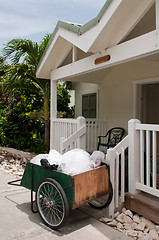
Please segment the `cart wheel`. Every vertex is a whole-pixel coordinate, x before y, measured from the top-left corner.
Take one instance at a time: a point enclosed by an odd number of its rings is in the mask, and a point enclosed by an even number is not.
[[[102,209],[109,206],[112,200],[113,196],[113,189],[111,181],[109,181],[109,193],[106,195],[102,197],[97,199],[90,202],[89,201],[89,205],[97,209]]]
[[[65,223],[67,219],[69,212],[69,208],[67,199],[65,193],[60,184],[56,181],[52,179],[43,179],[38,186],[36,194],[36,201],[38,210],[41,217],[44,222],[51,228],[55,230],[61,228]]]

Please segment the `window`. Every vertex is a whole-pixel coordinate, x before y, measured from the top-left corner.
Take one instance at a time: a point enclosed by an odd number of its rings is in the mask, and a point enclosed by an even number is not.
[[[96,93],[91,93],[93,94],[86,94],[82,95],[82,116],[86,118],[96,118]]]

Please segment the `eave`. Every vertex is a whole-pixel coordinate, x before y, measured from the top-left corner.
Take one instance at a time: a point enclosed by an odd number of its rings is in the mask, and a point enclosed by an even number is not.
[[[108,0],[96,18],[84,25],[73,25],[69,23],[62,22],[58,22],[54,32],[37,70],[36,74],[38,78],[45,78],[50,79],[50,75],[53,70],[57,69],[70,51],[73,46],[77,47],[86,53],[89,52],[98,53],[114,46],[115,46],[121,42],[135,26],[153,4],[155,0],[135,0],[131,1],[125,0]]]
[[[138,59],[144,57],[159,53],[159,30],[156,30],[136,38],[120,44],[103,51],[101,53],[97,53],[91,56],[81,60],[75,62],[54,70],[51,73],[51,80],[55,81],[59,80],[63,80],[64,81],[69,80],[74,81],[73,77],[74,78],[77,76],[83,75],[88,73],[97,71],[111,67],[126,62]],[[95,64],[95,60],[102,57],[108,55],[110,56],[110,60],[97,65]],[[98,80],[97,78],[97,82],[98,84]]]

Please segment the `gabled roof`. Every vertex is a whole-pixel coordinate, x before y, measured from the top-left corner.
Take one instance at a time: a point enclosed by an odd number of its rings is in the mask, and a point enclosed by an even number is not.
[[[152,5],[154,2],[154,0],[114,0],[107,0],[103,7],[97,16],[93,19],[87,23],[83,25],[59,21],[54,31],[46,49],[40,62],[37,71],[37,78],[50,78],[51,71],[57,68],[63,61],[66,57],[70,51],[73,45],[79,48],[86,53],[89,52],[95,53],[106,49],[107,48],[117,45],[122,39],[128,35],[128,34]]]

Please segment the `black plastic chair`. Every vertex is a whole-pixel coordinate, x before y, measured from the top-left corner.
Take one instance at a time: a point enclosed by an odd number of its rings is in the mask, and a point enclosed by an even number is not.
[[[115,147],[122,139],[125,133],[125,130],[123,128],[119,127],[113,127],[115,128],[111,128],[106,134],[107,135],[102,136],[98,136],[98,144],[97,149],[98,151],[100,146],[101,146],[109,148],[111,147]],[[102,139],[106,138],[107,138],[107,142],[103,143],[105,142],[102,142]]]

